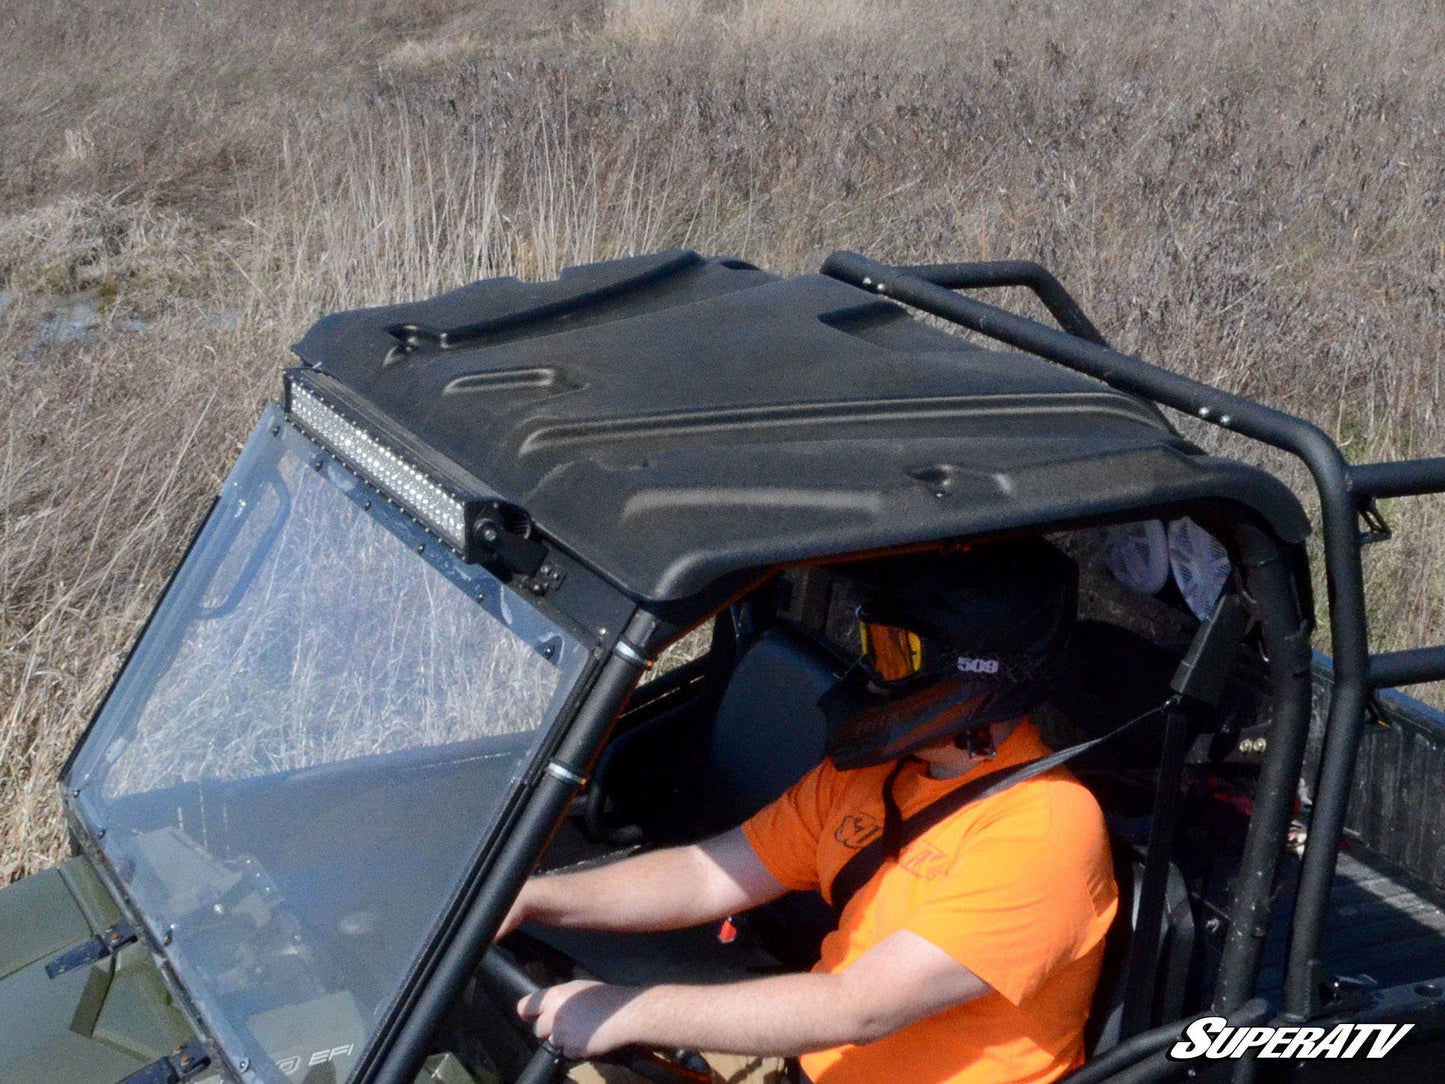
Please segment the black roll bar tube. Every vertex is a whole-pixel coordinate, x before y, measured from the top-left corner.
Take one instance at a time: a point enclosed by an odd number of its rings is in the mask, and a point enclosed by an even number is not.
[[[569,803],[584,783],[597,751],[636,684],[646,662],[635,647],[625,653],[619,650],[609,655],[593,685],[545,769],[538,773],[531,795],[454,936],[397,1035],[369,1076],[359,1072],[357,1078],[383,1084],[415,1084],[436,1028],[488,951],[508,908],[545,849]],[[630,645],[646,645],[657,622],[653,616],[639,610],[628,623],[619,642]]]
[[[1153,401],[1281,449],[1304,461],[1319,492],[1330,609],[1331,645],[1336,675],[1319,774],[1318,791],[1301,872],[1286,972],[1285,1015],[1291,1019],[1306,1020],[1316,1008],[1319,947],[1332,884],[1358,745],[1367,717],[1369,657],[1357,505],[1349,467],[1335,442],[1313,424],[1063,331],[1058,331],[846,250],[830,255],[821,269],[825,275],[919,309]]]
[[[1195,1018],[1183,1021],[1171,1022],[1137,1034],[1112,1047],[1062,1079],[1062,1084],[1095,1084],[1113,1079],[1114,1075],[1179,1040],[1180,1030]]]
[[[1293,813],[1293,802],[1305,755],[1312,706],[1311,617],[1300,610],[1300,594],[1278,540],[1258,525],[1245,521],[1233,529],[1234,550],[1244,579],[1243,590],[1252,614],[1259,622],[1264,652],[1269,661],[1271,720],[1266,754],[1256,788],[1255,801],[1240,860],[1241,876],[1237,878],[1213,999],[1214,1011],[1227,1015],[1241,1007],[1252,994],[1273,909],[1273,889],[1283,852],[1282,843]]]
[[[1054,275],[1037,262],[1019,260],[919,265],[901,268],[904,272],[951,290],[1018,286],[1030,288],[1062,328],[1071,334],[1105,347],[1110,346],[1078,303]]]
[[[1396,687],[1424,682],[1445,680],[1445,645],[1374,654],[1370,659],[1369,682],[1372,689]]]
[[[1192,1078],[1203,1075],[1203,1068],[1196,1062],[1175,1061],[1168,1056],[1173,1044],[1169,1043],[1108,1079],[1108,1084],[1154,1084],[1171,1079]],[[1269,1005],[1262,999],[1253,999],[1225,1019],[1228,1026],[1245,1027],[1262,1023],[1269,1017]],[[1181,1038],[1182,1027],[1173,1034],[1176,1040]]]
[[[1362,497],[1375,497],[1384,498],[1414,496],[1445,492],[1445,457],[1351,466],[1350,471],[1356,492]]]
[[[1135,1066],[1145,1066],[1144,1073],[1158,1073],[1158,1059],[1181,1038],[1182,1029],[1194,1021],[1214,1013],[1206,1012],[1178,1021],[1172,1021],[1136,1035],[1118,1044],[1060,1080],[1062,1084],[1113,1084],[1130,1079]],[[1254,999],[1225,1015],[1230,1026],[1251,1026],[1262,1022],[1268,1015],[1268,1004],[1262,999]],[[1171,1068],[1186,1072],[1189,1067],[1186,1063],[1165,1063]],[[1158,1079],[1152,1075],[1147,1079]]]
[[[1413,497],[1445,492],[1445,456],[1427,459],[1359,465],[1351,467],[1350,472],[1359,502],[1367,502],[1377,498]],[[1445,645],[1371,655],[1369,662],[1369,684],[1372,689],[1395,687],[1430,681],[1445,680]]]

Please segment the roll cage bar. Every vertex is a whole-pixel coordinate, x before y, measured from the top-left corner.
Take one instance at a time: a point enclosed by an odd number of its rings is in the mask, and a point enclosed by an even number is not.
[[[1023,261],[890,266],[844,250],[829,256],[822,273],[930,314],[1141,397],[1301,458],[1311,474],[1320,502],[1331,643],[1335,672],[1310,833],[1304,854],[1288,952],[1282,1018],[1295,1023],[1320,1015],[1328,978],[1319,954],[1359,741],[1365,728],[1369,696],[1378,688],[1445,679],[1445,645],[1385,653],[1370,653],[1360,550],[1365,543],[1390,535],[1375,505],[1377,498],[1445,493],[1445,457],[1350,466],[1335,441],[1310,422],[1150,364],[1111,348],[1059,280],[1039,264]],[[954,291],[1021,285],[1032,290],[1064,330],[1058,330]],[[1239,973],[1229,963],[1256,963],[1229,938],[1214,1010],[1235,1015],[1253,983],[1254,965]],[[1292,757],[1294,742],[1272,743],[1260,785],[1261,797],[1287,801],[1293,794],[1263,794],[1295,781],[1281,778],[1281,769]],[[1244,878],[1234,915],[1267,915],[1273,874],[1266,879]],[[1266,815],[1255,819],[1245,853],[1245,860],[1274,844],[1262,829],[1279,818]],[[1134,1049],[1151,1044],[1130,1041]]]

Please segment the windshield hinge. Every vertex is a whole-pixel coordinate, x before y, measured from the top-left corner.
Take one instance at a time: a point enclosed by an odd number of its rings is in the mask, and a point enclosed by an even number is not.
[[[75,969],[90,965],[111,955],[126,945],[136,941],[138,936],[129,923],[121,922],[108,928],[104,932],[66,950],[45,965],[46,974],[52,979]]]
[[[172,1084],[192,1078],[209,1066],[211,1059],[204,1045],[199,1040],[193,1039],[179,1046],[172,1052],[123,1079],[119,1084]]]

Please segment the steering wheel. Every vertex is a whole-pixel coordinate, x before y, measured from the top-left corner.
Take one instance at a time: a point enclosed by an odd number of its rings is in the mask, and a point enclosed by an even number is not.
[[[709,1084],[712,1078],[708,1072],[692,1068],[659,1053],[639,1047],[629,1046],[592,1060],[613,1062],[623,1065],[641,1077],[664,1084]],[[512,957],[508,949],[493,945],[480,962],[479,976],[499,999],[512,1004],[543,989]],[[541,1040],[533,1056],[514,1084],[563,1084],[574,1059],[569,1059],[550,1040]],[[566,954],[547,946],[548,955],[570,961]],[[509,941],[530,941],[525,935],[512,934]]]

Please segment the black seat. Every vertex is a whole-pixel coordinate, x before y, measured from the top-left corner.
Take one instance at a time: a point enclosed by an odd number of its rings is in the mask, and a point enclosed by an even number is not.
[[[756,638],[728,673],[709,720],[699,714],[707,708],[696,699],[668,700],[661,711],[614,738],[601,755],[582,808],[591,842],[627,846],[648,842],[665,845],[700,839],[735,827],[785,791],[823,758],[827,724],[816,702],[835,683],[842,667],[827,649],[799,630],[777,625]]]
[[[789,626],[776,626],[761,635],[741,659],[725,690],[710,736],[698,834],[710,834],[737,826],[784,792],[823,759],[826,740],[826,720],[817,700],[835,684],[844,668],[830,652],[806,634]],[[821,941],[833,927],[833,916],[818,892],[794,892],[739,919],[744,934],[788,969],[807,969],[817,960]]]
[[[816,702],[837,681],[841,668],[831,653],[800,630],[777,625],[760,636],[743,655],[729,677],[710,730],[704,763],[691,804],[697,811],[688,838],[703,838],[735,827],[776,798],[823,759],[827,723]],[[817,958],[819,943],[832,927],[832,916],[818,892],[793,893],[737,919],[743,935],[735,943],[720,944],[715,926],[659,933],[627,935],[624,942],[615,936],[555,929],[530,930],[542,941],[567,952],[593,974],[621,983],[720,981],[768,971],[807,969]],[[634,732],[617,741],[606,773],[615,779],[627,774],[614,760],[624,760],[645,743],[656,746],[658,734]]]
[[[711,729],[702,786],[704,793],[697,826],[702,836],[735,827],[777,797],[823,759],[827,723],[817,701],[838,680],[842,668],[832,654],[804,633],[787,626],[775,626],[760,636],[743,655],[728,682]]]
[[[1134,997],[1140,1003],[1125,1007],[1130,965],[1143,949],[1134,937],[1144,870],[1144,849],[1113,829],[1134,822],[1127,835],[1142,840],[1155,800],[1153,773],[1162,753],[1163,728],[1147,727],[1123,741],[1111,742],[1074,760],[1070,768],[1095,795],[1111,823],[1110,842],[1121,905],[1107,937],[1105,959],[1086,1031],[1086,1046],[1091,1055],[1102,1053],[1132,1033],[1181,1015],[1196,939],[1194,917],[1184,877],[1172,861],[1168,864],[1164,904],[1152,973],[1138,979]],[[1054,693],[1060,732],[1046,735],[1055,746],[1094,737],[1161,703],[1168,696],[1178,654],[1131,630],[1102,621],[1086,620],[1077,625],[1065,673]]]
[[[1130,966],[1141,947],[1134,937],[1145,863],[1139,850],[1116,833],[1109,834],[1120,904],[1106,938],[1105,957],[1085,1031],[1086,1048],[1091,1058],[1111,1048],[1129,1036],[1124,1033]],[[1172,861],[1167,874],[1164,909],[1158,934],[1153,974],[1142,980],[1138,995],[1142,1004],[1130,1012],[1135,1032],[1162,1022],[1180,1018],[1184,1008],[1186,986],[1196,940],[1194,918],[1184,878]]]

